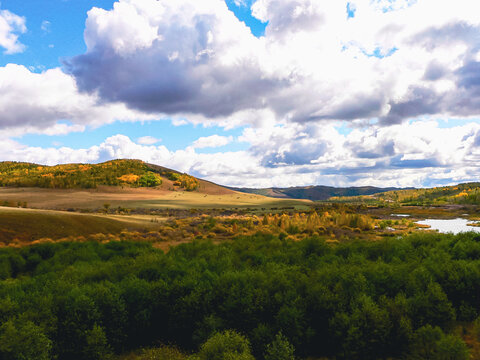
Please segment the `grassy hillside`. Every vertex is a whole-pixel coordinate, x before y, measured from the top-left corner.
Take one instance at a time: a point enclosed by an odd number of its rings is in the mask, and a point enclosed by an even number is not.
[[[316,200],[327,200],[331,197],[369,195],[388,191],[399,190],[395,188],[380,188],[368,186],[362,187],[356,187],[340,188],[325,186],[307,186],[305,187],[275,188],[252,189],[248,188],[233,188],[234,190],[247,193],[251,193],[266,196],[277,198],[306,199],[315,201]]]
[[[119,235],[123,230],[142,231],[156,229],[160,226],[157,218],[155,223],[151,222],[152,216],[130,216],[91,214],[81,214],[68,212],[44,210],[11,208],[0,207],[0,246],[5,245],[14,245],[27,244],[33,241],[46,238],[54,240],[70,237],[78,238],[97,234],[108,234]]]
[[[31,163],[11,162],[0,162],[0,186],[55,188],[65,189],[80,188],[96,188],[100,185],[140,187],[155,187],[160,185],[167,179],[176,187],[191,191],[199,188],[199,181],[195,178],[186,174],[182,174],[172,170],[145,163],[139,160],[115,160],[97,164],[70,164],[51,166],[45,166]]]
[[[390,191],[369,196],[343,197],[332,198],[333,201],[346,202],[359,202],[383,205],[393,204],[406,205],[440,205],[457,204],[464,205],[473,204],[477,205],[480,204],[480,183],[466,183],[453,186],[448,186],[423,189],[407,189]]]

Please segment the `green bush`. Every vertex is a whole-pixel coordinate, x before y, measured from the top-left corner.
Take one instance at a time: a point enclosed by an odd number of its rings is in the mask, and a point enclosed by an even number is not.
[[[14,320],[9,320],[0,326],[0,350],[1,358],[5,360],[46,360],[51,359],[50,354],[52,346],[52,343],[45,334],[42,328],[41,328],[30,321]]]
[[[294,348],[289,342],[287,338],[282,335],[282,333],[278,333],[272,343],[268,345],[266,351],[265,356],[265,360],[295,360],[294,353]]]
[[[434,327],[427,325],[417,330],[414,336],[411,355],[411,359],[426,360],[467,360],[470,358],[468,349],[465,343],[458,337],[451,335],[445,335],[439,327]]]
[[[144,187],[154,187],[162,184],[162,181],[159,175],[157,175],[151,172],[148,172],[140,177],[138,181],[139,186]]]
[[[192,357],[191,360],[255,360],[251,353],[249,341],[243,336],[232,330],[228,330],[221,333],[216,333],[202,345],[198,354]]]

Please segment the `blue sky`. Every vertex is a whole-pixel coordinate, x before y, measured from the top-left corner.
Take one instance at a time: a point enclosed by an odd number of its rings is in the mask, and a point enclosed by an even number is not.
[[[478,180],[480,155],[480,23],[473,1],[461,0],[461,4],[431,0],[225,0],[43,0],[1,0],[0,9],[0,159],[52,164],[71,162],[97,162],[112,158],[138,158],[190,173],[223,184],[237,186],[287,186],[321,184],[326,185],[429,186]]]
[[[19,141],[30,146],[39,147],[59,147],[66,146],[76,149],[94,146],[113,134],[126,134],[134,140],[138,139],[142,137],[151,136],[160,140],[158,144],[164,145],[174,152],[187,147],[200,137],[206,137],[214,135],[229,136],[237,137],[241,135],[242,128],[238,128],[230,130],[225,130],[221,127],[213,126],[206,127],[199,125],[186,124],[180,125],[174,125],[166,119],[161,121],[131,122],[118,122],[97,128],[90,129],[80,132],[73,132],[68,134],[56,136],[28,134],[18,137]],[[202,149],[201,152],[224,151],[235,151],[248,148],[248,144],[240,142],[236,142],[226,146],[213,149]]]
[[[34,0],[1,0],[1,7],[26,18],[26,23],[28,30],[22,37],[21,41],[27,46],[26,51],[22,53],[1,57],[1,65],[11,62],[35,67],[37,71],[60,66],[62,58],[77,55],[85,51],[85,46],[83,35],[88,10],[95,6],[106,9],[112,8],[114,1],[110,0],[46,0],[42,1]]]

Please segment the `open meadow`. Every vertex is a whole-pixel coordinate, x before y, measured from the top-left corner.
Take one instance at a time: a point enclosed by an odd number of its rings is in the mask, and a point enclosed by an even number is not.
[[[28,207],[42,209],[54,209],[61,210],[74,209],[79,210],[83,209],[90,210],[101,208],[107,203],[114,207],[159,209],[174,208],[184,209],[199,208],[209,209],[216,208],[253,208],[264,209],[292,207],[303,209],[308,209],[312,202],[308,200],[276,199],[258,195],[241,193],[227,190],[224,194],[213,191],[197,191],[193,192],[183,191],[171,191],[153,188],[125,188],[100,186],[96,189],[52,189],[30,188],[0,188],[0,205],[14,205],[27,203]]]

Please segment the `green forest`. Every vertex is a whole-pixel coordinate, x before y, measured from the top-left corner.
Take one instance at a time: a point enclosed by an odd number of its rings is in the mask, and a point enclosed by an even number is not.
[[[300,359],[310,357],[319,359],[467,359],[477,346],[480,335],[480,235],[472,233],[452,234],[418,233],[376,241],[349,241],[328,244],[317,235],[294,242],[289,236],[259,233],[217,243],[207,239],[198,239],[172,248],[166,253],[145,242],[114,241],[103,243],[93,241],[45,243],[22,247],[0,249],[0,358],[5,360],[22,359],[116,359],[118,355],[132,353],[130,359]]]

